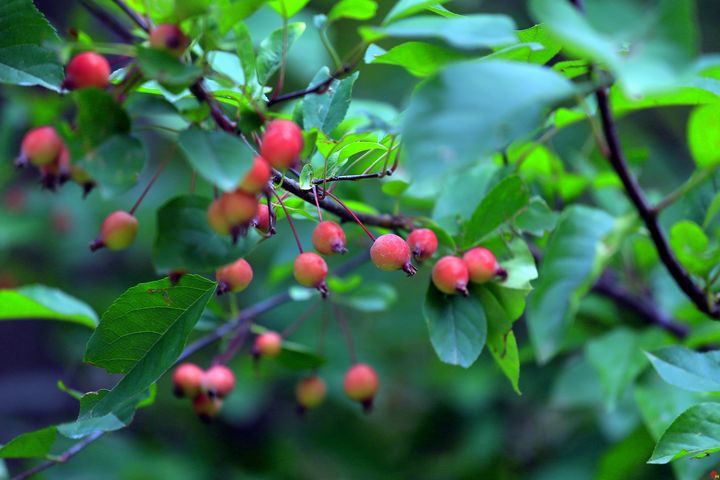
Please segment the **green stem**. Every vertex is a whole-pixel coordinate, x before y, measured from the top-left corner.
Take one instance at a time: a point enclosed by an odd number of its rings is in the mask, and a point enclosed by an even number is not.
[[[703,182],[713,174],[714,174],[717,169],[718,165],[714,165],[703,170],[698,173],[694,173],[686,182],[668,195],[654,207],[654,212],[660,212],[667,208],[683,196]]]

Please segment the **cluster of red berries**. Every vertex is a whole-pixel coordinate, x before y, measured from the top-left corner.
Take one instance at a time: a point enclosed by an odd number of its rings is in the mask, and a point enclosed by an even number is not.
[[[438,241],[434,232],[428,228],[414,229],[408,236],[407,241],[394,234],[386,234],[376,238],[370,250],[372,262],[379,268],[386,271],[403,270],[409,275],[414,275],[417,269],[411,262],[412,257],[418,262],[422,262],[432,257],[438,247]]]
[[[506,278],[507,273],[498,263],[493,253],[484,247],[477,247],[467,251],[462,257],[448,256],[442,257],[435,265],[432,272],[432,279],[435,286],[442,292],[450,295],[460,293],[467,297],[468,293],[468,282],[483,284],[497,277]]]
[[[235,375],[230,369],[223,365],[215,365],[205,371],[193,363],[183,363],[176,368],[172,377],[175,395],[180,398],[191,398],[193,409],[200,419],[204,421],[209,421],[218,413],[222,406],[223,399],[232,392],[235,387]]]

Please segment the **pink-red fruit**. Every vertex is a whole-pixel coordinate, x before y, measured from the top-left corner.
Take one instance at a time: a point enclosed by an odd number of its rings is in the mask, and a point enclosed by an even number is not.
[[[272,175],[271,167],[264,158],[257,156],[254,160],[251,168],[243,180],[239,188],[243,191],[252,194],[256,194],[262,191],[267,185]]]
[[[271,358],[275,358],[280,354],[282,347],[282,337],[276,332],[269,331],[261,334],[256,337],[253,348],[253,353],[255,356],[259,356]]]
[[[295,279],[302,285],[308,287],[315,287],[320,288],[324,285],[328,270],[327,264],[323,258],[317,254],[312,252],[306,252],[298,255],[294,261],[293,272]]]
[[[212,229],[221,235],[225,235],[231,233],[236,234],[236,230],[243,225],[248,223],[254,218],[258,208],[258,202],[255,196],[242,191],[225,193],[220,197],[212,202],[207,211],[208,221]]]
[[[111,250],[121,250],[130,246],[135,239],[138,227],[138,220],[131,214],[124,211],[115,211],[106,217],[101,227],[101,231],[99,237],[91,243],[90,247],[92,251],[105,247]]]
[[[151,30],[150,37],[150,43],[151,47],[158,49],[166,50],[178,56],[182,54],[189,44],[189,41],[182,31],[177,25],[169,24],[161,24]]]
[[[366,410],[371,409],[373,399],[377,392],[379,387],[379,381],[378,376],[374,369],[366,364],[356,364],[347,371],[344,380],[344,389],[348,397],[352,400],[361,402]]]
[[[105,88],[109,83],[109,78],[111,71],[108,61],[102,56],[93,52],[83,52],[72,58],[66,69],[66,78],[63,86],[69,89],[80,89],[90,87]]]
[[[409,235],[407,239],[407,242],[413,256],[419,262],[429,259],[436,252],[438,245],[438,241],[434,232],[429,229],[422,228],[413,230]]]
[[[264,233],[268,233],[270,229],[270,218],[269,209],[267,205],[263,203],[259,203],[257,212],[253,221],[254,226],[259,230]]]
[[[324,401],[327,391],[326,385],[322,378],[316,375],[315,375],[301,379],[296,386],[295,392],[297,401],[302,411],[308,409],[316,408],[318,406]]]
[[[334,222],[330,221],[321,221],[315,228],[312,235],[312,242],[315,249],[320,253],[326,255],[332,255],[338,253],[342,254],[347,252],[346,245],[346,237],[341,226]]]
[[[180,398],[184,397],[193,398],[200,392],[202,380],[205,372],[199,367],[192,363],[183,363],[176,368],[172,378],[175,395]]]
[[[246,289],[253,279],[253,270],[249,263],[244,259],[240,258],[234,262],[219,268],[216,272],[216,279],[218,283],[218,294],[229,292],[240,292]]]
[[[234,374],[230,369],[223,365],[214,365],[204,373],[201,384],[201,390],[211,397],[216,397],[223,398],[229,394],[235,387],[235,378]]]
[[[416,269],[410,262],[411,253],[408,244],[400,237],[394,234],[384,234],[377,238],[371,247],[370,252],[372,261],[379,269],[389,271],[402,269],[409,275],[415,275]]]
[[[201,393],[194,397],[192,404],[193,409],[197,416],[204,422],[208,423],[215,417],[222,407],[222,400],[217,397],[212,397],[203,393]]]
[[[468,268],[470,280],[475,283],[485,283],[498,276],[504,277],[508,274],[500,267],[493,253],[489,250],[483,247],[476,247],[466,252],[463,256],[463,260]]]
[[[49,126],[43,126],[31,130],[26,133],[22,141],[21,148],[21,154],[17,164],[22,165],[29,161],[34,165],[39,166],[51,164],[58,158],[65,147],[63,142],[53,127]]]
[[[279,119],[272,121],[267,127],[263,136],[261,146],[261,156],[268,161],[271,166],[278,169],[284,169],[292,166],[296,159],[303,149],[304,143],[300,127],[292,121]]]
[[[468,295],[467,285],[469,278],[469,274],[468,269],[464,261],[458,257],[450,256],[445,256],[440,259],[433,268],[432,275],[432,280],[435,286],[442,292],[448,294],[452,294],[461,293],[466,296]]]

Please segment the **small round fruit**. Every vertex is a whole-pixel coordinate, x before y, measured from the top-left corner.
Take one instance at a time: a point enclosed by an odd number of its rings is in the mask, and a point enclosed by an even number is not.
[[[327,388],[323,379],[316,375],[315,375],[301,379],[296,386],[295,392],[298,404],[303,410],[315,408],[323,402],[326,396]]]
[[[246,289],[253,279],[253,269],[245,259],[241,258],[234,262],[219,268],[216,272],[216,279],[219,284],[219,289],[222,293],[229,292],[240,292]]]
[[[172,378],[175,395],[180,398],[184,397],[193,398],[200,392],[202,380],[205,372],[199,367],[192,363],[184,363],[175,368]]]
[[[271,358],[275,358],[280,354],[282,347],[282,337],[276,332],[269,331],[257,336],[254,343],[253,351],[253,355]]]
[[[258,155],[254,160],[251,168],[243,180],[239,188],[243,191],[252,194],[256,194],[262,191],[267,185],[271,178],[272,174],[271,168],[267,161]]]
[[[22,141],[21,148],[21,157],[20,161],[26,160],[34,165],[39,166],[50,164],[58,158],[64,148],[64,144],[54,128],[50,126],[43,126],[31,130],[26,133]]]
[[[201,390],[211,397],[216,397],[223,398],[229,394],[235,387],[235,377],[233,372],[227,367],[223,365],[214,365],[204,373],[201,383]]]
[[[80,89],[90,87],[104,88],[108,86],[111,69],[109,64],[105,57],[94,52],[83,52],[72,58],[66,69],[66,73],[65,86],[70,89]]]
[[[270,220],[269,209],[267,205],[263,203],[259,203],[257,212],[253,221],[254,226],[259,230],[264,233],[268,233],[270,228]]]
[[[344,380],[344,389],[348,397],[352,400],[361,402],[367,411],[372,407],[372,401],[378,390],[379,386],[379,381],[378,376],[374,369],[366,364],[356,364],[347,371]]]
[[[468,295],[467,285],[469,278],[469,273],[464,261],[458,257],[450,256],[445,256],[440,259],[433,268],[432,275],[432,279],[435,286],[443,293],[450,294],[462,293],[464,295]]]
[[[414,230],[408,235],[407,242],[412,254],[417,261],[423,261],[431,258],[436,251],[438,246],[438,240],[435,234],[432,230],[424,228]]]
[[[295,279],[302,285],[308,287],[320,287],[324,282],[328,272],[328,268],[324,259],[318,254],[311,252],[306,252],[298,255],[294,261],[293,272]]]
[[[232,227],[244,224],[252,220],[257,212],[258,202],[255,196],[242,191],[224,193],[221,199],[223,212],[226,222]]]
[[[154,28],[150,34],[150,46],[157,49],[167,50],[177,56],[182,54],[189,44],[189,40],[177,25],[169,24],[161,24]]]
[[[230,226],[226,219],[223,207],[222,197],[213,200],[207,211],[208,222],[213,231],[221,235],[226,235],[230,233]]]
[[[342,254],[347,252],[346,243],[346,237],[343,230],[340,225],[332,221],[321,221],[315,228],[312,235],[312,242],[314,247],[320,254],[331,255],[338,253]]]
[[[390,271],[402,269],[409,275],[413,275],[417,272],[410,262],[411,253],[408,244],[400,237],[394,234],[384,234],[377,238],[371,247],[370,252],[372,262],[381,270]]]
[[[290,167],[303,149],[304,143],[302,131],[298,125],[291,121],[281,119],[272,121],[267,127],[263,136],[261,146],[261,156],[268,161],[273,168],[283,169]]]
[[[192,404],[193,409],[197,416],[204,422],[208,423],[215,417],[222,407],[222,400],[217,397],[212,397],[203,393],[201,393],[194,397]]]
[[[493,279],[499,274],[501,270],[493,253],[489,250],[483,247],[477,247],[468,251],[462,256],[469,272],[470,280],[474,283],[485,283]]]
[[[106,217],[101,227],[101,231],[98,239],[91,243],[90,247],[92,251],[105,247],[111,250],[121,250],[129,247],[133,242],[136,236],[138,227],[138,220],[131,214],[124,211],[115,211]]]

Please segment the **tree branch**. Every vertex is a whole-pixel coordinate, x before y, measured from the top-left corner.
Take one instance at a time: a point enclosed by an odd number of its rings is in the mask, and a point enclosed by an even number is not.
[[[42,463],[15,476],[10,480],[25,480],[60,463],[64,463],[76,455],[90,444],[101,437],[106,432],[100,431],[95,431],[80,441],[70,447],[56,458]]]
[[[146,19],[139,15],[122,0],[113,0],[116,5],[132,20],[142,29],[148,33],[150,29],[150,26]]]
[[[289,93],[272,98],[267,103],[268,108],[278,103],[304,97],[305,96],[311,94],[322,94],[326,92],[332,83],[334,81],[338,79],[343,75],[349,73],[352,69],[350,65],[345,65],[337,72],[332,74],[328,79],[313,87]]]
[[[133,43],[136,41],[136,37],[121,23],[113,16],[98,6],[93,2],[89,0],[80,0],[80,4],[108,28],[112,31],[123,41],[127,43]]]

